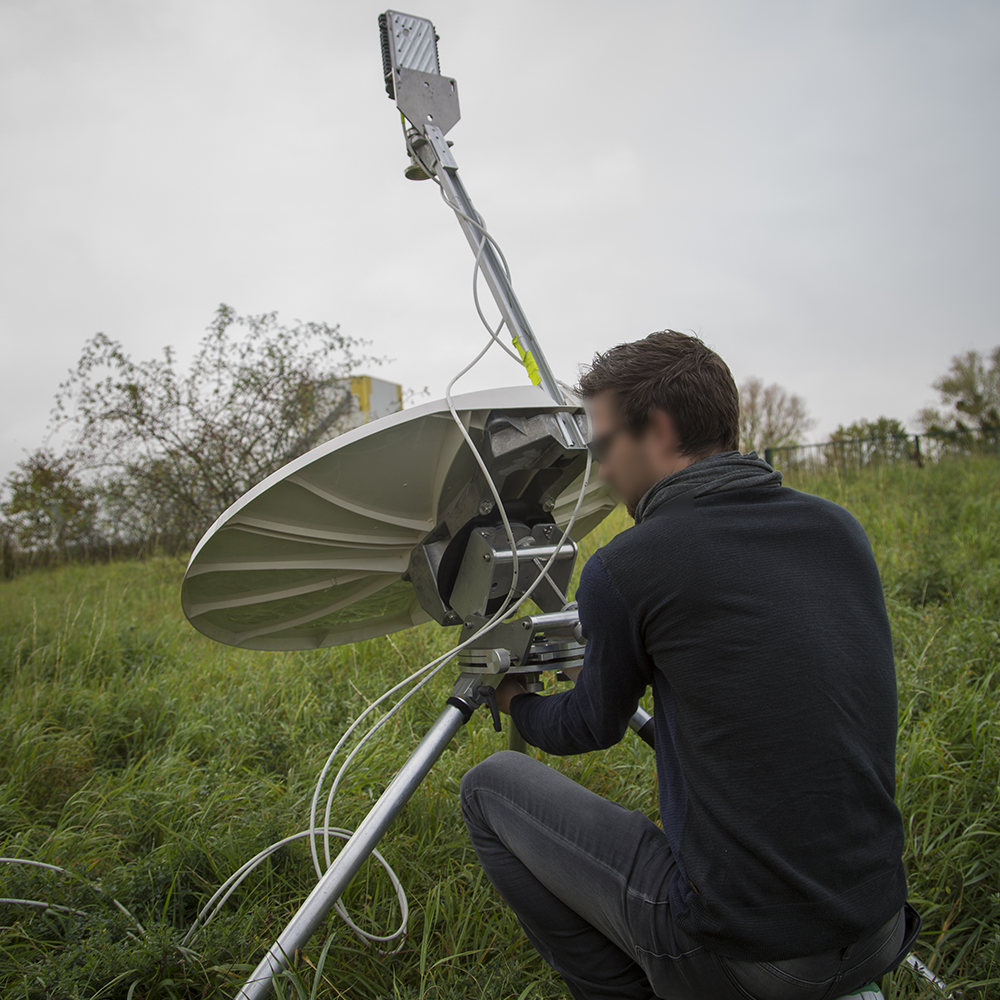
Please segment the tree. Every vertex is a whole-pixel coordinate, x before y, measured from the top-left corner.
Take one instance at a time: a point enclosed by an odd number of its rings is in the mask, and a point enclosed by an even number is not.
[[[882,461],[919,460],[919,454],[904,424],[896,418],[881,416],[874,420],[863,418],[848,425],[839,425],[829,439],[833,446],[825,449],[827,463],[843,468],[868,465]]]
[[[338,429],[352,407],[349,377],[361,363],[379,363],[356,353],[364,344],[323,323],[279,324],[276,313],[240,317],[228,306],[220,305],[187,374],[180,372],[174,349],[167,347],[160,359],[134,362],[119,343],[99,332],[86,343],[79,361],[57,393],[54,428],[69,433],[78,467],[88,474],[99,494],[103,528],[116,541],[152,540],[184,545],[200,536],[219,514],[255,484]]]
[[[48,548],[64,552],[68,546],[88,543],[94,540],[96,507],[95,491],[76,474],[74,458],[67,456],[59,457],[48,449],[40,448],[20,462],[4,483],[4,491],[10,495],[0,506],[5,519],[4,532],[20,549],[33,550]]]
[[[880,416],[876,420],[860,419],[849,425],[839,425],[831,436],[831,441],[838,442],[860,440],[909,438],[909,432],[899,419]]]
[[[970,423],[982,430],[1000,428],[1000,345],[985,355],[975,350],[953,356],[948,372],[933,382],[932,386],[939,392],[944,410],[929,406],[918,413],[917,420],[925,431],[938,431],[947,429],[968,430]]]
[[[801,436],[815,425],[815,420],[809,416],[804,400],[800,397],[789,393],[779,384],[764,385],[763,379],[752,377],[745,380],[740,387],[740,450],[745,453],[751,451],[763,452],[764,448],[794,445],[800,443]]]

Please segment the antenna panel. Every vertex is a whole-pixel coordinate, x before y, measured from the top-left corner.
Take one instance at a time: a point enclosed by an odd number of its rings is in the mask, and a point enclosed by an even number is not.
[[[460,120],[460,115],[456,80],[440,75],[436,33],[430,20],[390,10],[379,16],[384,77],[387,93],[410,123],[420,131],[431,124],[445,134]]]

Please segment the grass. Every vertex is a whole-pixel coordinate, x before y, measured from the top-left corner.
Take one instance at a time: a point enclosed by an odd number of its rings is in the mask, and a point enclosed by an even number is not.
[[[179,607],[180,560],[158,559],[37,571],[0,586],[0,853],[62,866],[100,887],[44,869],[0,864],[0,896],[45,901],[79,913],[0,905],[0,994],[13,998],[190,998],[231,996],[315,882],[307,846],[301,841],[282,849],[253,873],[189,950],[176,947],[200,907],[227,876],[264,846],[303,829],[317,772],[345,725],[390,684],[443,649],[450,632],[429,626],[340,649],[284,654],[241,651],[212,643],[187,626]],[[879,560],[895,637],[900,696],[898,797],[906,822],[911,896],[925,917],[917,954],[964,996],[1000,996],[1000,722],[997,717],[1000,652],[1000,463],[986,459],[924,468],[892,467],[858,476],[791,483],[843,503],[865,524]],[[364,946],[335,918],[319,930],[279,989],[283,997],[540,1000],[568,997],[563,984],[538,959],[476,865],[457,807],[457,785],[466,768],[504,744],[482,711],[460,733],[381,844],[409,893],[412,919],[403,950],[390,957]],[[335,807],[335,822],[353,827],[440,710],[453,676],[449,667],[392,722],[352,773]],[[599,792],[656,817],[649,751],[632,736],[610,751],[560,760],[560,768]],[[369,865],[344,897],[355,919],[378,932],[398,924],[394,892],[378,866]],[[904,967],[882,984],[890,999],[939,995]],[[627,524],[618,513],[585,544],[586,554]],[[112,896],[127,908],[134,922],[109,903]]]

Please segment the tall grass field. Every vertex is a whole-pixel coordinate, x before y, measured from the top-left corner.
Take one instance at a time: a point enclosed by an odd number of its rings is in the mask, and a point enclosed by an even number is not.
[[[251,874],[202,933],[180,945],[202,905],[231,873],[268,845],[305,829],[315,779],[340,733],[382,691],[446,648],[454,633],[432,625],[344,648],[298,653],[249,652],[214,644],[185,623],[179,604],[182,561],[155,560],[37,570],[0,586],[0,856],[35,860],[70,872],[0,863],[0,897],[50,905],[0,903],[0,995],[5,998],[230,998],[316,881],[306,840],[282,847]],[[916,952],[958,997],[1000,997],[1000,464],[993,458],[788,483],[846,505],[866,527],[880,565],[894,634],[899,688],[898,801],[905,820],[911,898],[925,919]],[[561,981],[537,957],[477,865],[458,810],[458,781],[469,767],[506,743],[482,709],[458,735],[381,843],[405,888],[412,906],[408,932],[398,952],[365,945],[335,916],[322,927],[277,986],[283,998],[554,1000],[569,997]],[[456,672],[449,666],[387,723],[350,772],[334,804],[333,822],[349,828],[357,824],[443,706]],[[599,793],[658,818],[653,763],[649,749],[630,734],[610,751],[549,761]],[[381,868],[370,862],[343,898],[355,921],[376,933],[388,933],[400,923],[396,894]],[[882,982],[889,999],[944,995],[906,966]],[[579,561],[630,523],[618,512],[585,542]]]

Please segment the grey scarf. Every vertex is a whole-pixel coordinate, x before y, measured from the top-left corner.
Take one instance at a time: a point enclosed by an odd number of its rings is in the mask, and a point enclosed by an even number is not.
[[[775,470],[760,458],[754,450],[745,455],[737,451],[729,451],[715,454],[700,460],[660,480],[647,491],[636,506],[635,519],[637,523],[654,511],[680,496],[689,495],[691,499],[709,494],[760,486],[778,486],[782,480],[782,473]]]

